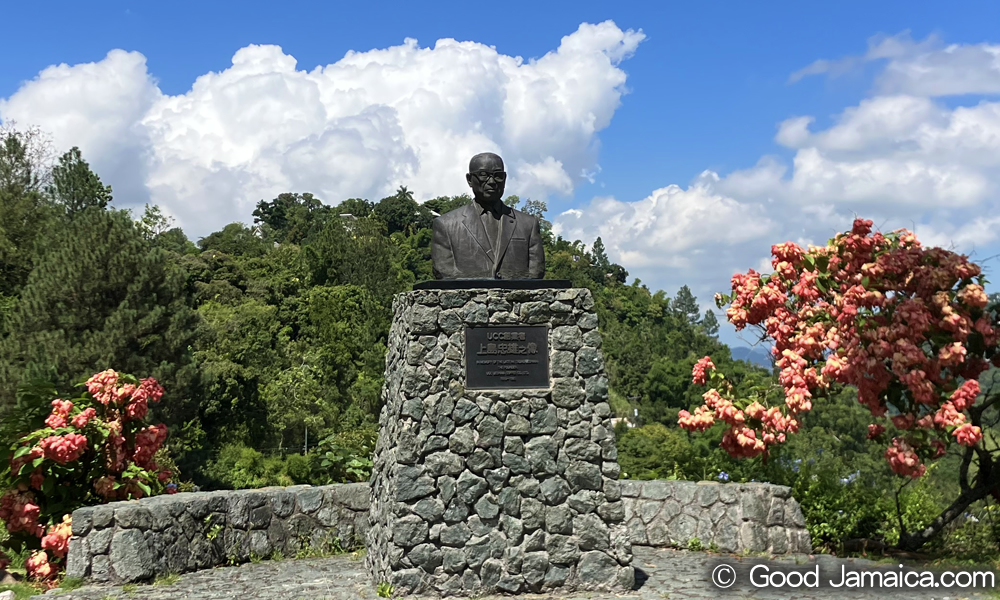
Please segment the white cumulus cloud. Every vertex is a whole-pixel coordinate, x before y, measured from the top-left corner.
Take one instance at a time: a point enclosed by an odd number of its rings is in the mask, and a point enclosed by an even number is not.
[[[768,256],[772,244],[786,241],[823,244],[837,232],[849,229],[854,216],[872,219],[882,231],[908,227],[925,243],[972,255],[989,273],[995,269],[989,258],[1000,254],[1000,186],[1000,103],[989,96],[1000,94],[1000,44],[944,45],[936,37],[917,43],[906,35],[872,38],[865,56],[819,61],[792,75],[793,82],[809,74],[838,75],[867,61],[883,60],[884,68],[875,78],[873,93],[854,106],[845,107],[829,127],[818,128],[812,115],[791,116],[778,126],[775,142],[794,151],[791,161],[764,155],[755,165],[724,174],[707,171],[696,176],[687,188],[669,184],[642,200],[624,201],[602,197],[555,218],[557,231],[570,238],[580,238],[589,243],[600,235],[611,256],[648,284],[671,291],[687,283],[707,308],[715,291],[728,291],[730,275],[752,268],[770,271]],[[946,104],[939,96],[988,95],[962,105]]]
[[[894,36],[877,35],[869,40],[867,53],[860,56],[851,56],[836,60],[821,59],[790,75],[790,81],[795,82],[809,75],[826,74],[838,76],[851,71],[867,62],[886,61],[885,67],[875,81],[878,92],[885,94],[909,94],[928,97],[974,94],[1000,94],[1000,44],[981,43],[945,45],[939,37],[932,35],[919,42],[914,41],[908,31]]]
[[[98,173],[115,188],[117,205],[126,206],[152,201],[176,218],[190,235],[204,235],[234,220],[248,221],[255,203],[286,191],[310,191],[331,204],[350,197],[379,198],[406,184],[419,199],[468,191],[463,177],[470,156],[489,150],[503,155],[511,176],[509,191],[539,197],[571,194],[577,184],[597,168],[598,133],[609,125],[625,91],[626,74],[618,65],[634,53],[645,35],[640,31],[624,31],[608,20],[599,24],[584,24],[561,40],[558,48],[536,59],[506,56],[483,44],[443,39],[426,48],[411,38],[394,47],[349,53],[335,63],[304,70],[278,46],[253,45],[237,50],[228,69],[199,76],[184,95],[163,95],[140,53],[114,50],[98,63],[51,66],[0,103],[0,119],[39,127],[52,134],[58,147],[79,146]]]

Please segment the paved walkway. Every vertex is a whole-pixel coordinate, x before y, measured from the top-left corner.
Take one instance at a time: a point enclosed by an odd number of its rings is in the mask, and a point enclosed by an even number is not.
[[[828,600],[945,599],[1000,598],[987,581],[987,589],[881,587],[864,589],[830,586],[828,581],[841,582],[841,570],[854,571],[879,567],[899,573],[898,567],[875,564],[869,561],[820,556],[811,560],[804,556],[765,560],[718,556],[705,553],[637,547],[634,551],[638,590],[627,594],[580,593],[569,595],[524,595],[523,598],[560,598],[564,600],[599,600],[603,598],[632,598],[639,600],[711,599],[716,600]],[[167,600],[197,599],[202,600],[242,599],[249,600],[315,600],[378,599],[374,588],[366,578],[362,561],[349,555],[329,558],[267,561],[185,574],[169,585],[142,585],[125,588],[107,585],[82,587],[72,591],[53,590],[43,596],[34,596],[31,600],[129,600],[134,599]],[[818,571],[820,587],[771,589],[755,587],[748,581],[751,569],[761,563],[771,572]],[[728,581],[734,572],[737,581],[729,589],[720,589],[711,582],[713,572],[723,581]],[[766,571],[758,566],[754,576],[761,577]],[[883,575],[883,581],[888,585],[893,577]],[[919,580],[914,574],[909,581]]]

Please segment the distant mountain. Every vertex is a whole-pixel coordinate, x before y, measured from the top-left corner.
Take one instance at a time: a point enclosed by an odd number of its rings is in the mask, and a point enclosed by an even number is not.
[[[761,347],[754,348],[742,346],[731,347],[731,351],[732,357],[736,360],[744,360],[768,369],[773,368],[772,358],[769,350]]]

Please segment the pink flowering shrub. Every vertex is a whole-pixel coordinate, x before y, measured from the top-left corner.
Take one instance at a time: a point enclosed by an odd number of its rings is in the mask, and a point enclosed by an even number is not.
[[[177,489],[167,487],[172,474],[156,464],[154,457],[167,439],[167,426],[147,424],[148,404],[159,402],[164,390],[153,378],[142,379],[108,370],[95,375],[81,385],[84,389],[80,396],[71,400],[59,398],[48,400],[57,394],[51,386],[27,386],[20,391],[17,405],[6,425],[6,439],[13,440],[3,461],[0,516],[11,535],[7,544],[18,550],[25,548],[36,550],[25,563],[30,578],[51,583],[63,567],[71,534],[71,512],[79,507],[111,501],[139,498]]]
[[[726,427],[721,446],[733,457],[767,456],[769,449],[798,430],[800,416],[813,408],[812,401],[836,383],[856,386],[859,401],[870,410],[873,419],[867,437],[888,444],[884,455],[894,473],[916,479],[926,472],[927,462],[943,455],[951,443],[973,448],[982,442],[982,429],[970,419],[980,393],[978,377],[991,363],[1000,366],[997,315],[988,309],[981,269],[963,256],[938,248],[923,248],[911,231],[872,234],[872,221],[856,219],[850,232],[839,234],[825,247],[802,248],[790,242],[772,246],[774,274],[764,276],[752,271],[732,276],[733,295],[715,297],[720,308],[728,303],[727,318],[739,331],[748,325],[759,326],[772,341],[781,388],[777,397],[732,398],[732,387],[707,356],[696,364],[691,374],[695,384],[709,385],[702,407],[679,413],[679,426],[691,431],[703,431],[720,422]],[[885,437],[889,422],[898,433],[886,441]]]

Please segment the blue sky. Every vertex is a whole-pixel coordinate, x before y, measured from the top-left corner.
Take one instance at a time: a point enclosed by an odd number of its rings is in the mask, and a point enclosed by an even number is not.
[[[545,198],[562,233],[589,242],[601,234],[617,259],[645,282],[672,293],[686,282],[707,305],[712,291],[726,291],[731,272],[759,266],[772,244],[790,239],[821,244],[857,212],[888,228],[917,225],[918,234],[982,259],[1000,252],[991,221],[969,225],[995,207],[1000,161],[963,159],[962,148],[984,157],[983,140],[963,141],[961,107],[978,108],[974,130],[993,130],[992,106],[1000,89],[1000,67],[988,62],[999,43],[1000,4],[993,2],[684,3],[634,2],[506,2],[488,6],[450,2],[288,2],[189,2],[11,3],[3,12],[9,26],[0,40],[0,119],[41,125],[60,147],[79,144],[100,174],[114,186],[119,206],[159,202],[193,235],[202,235],[234,219],[249,222],[253,202],[284,186],[297,186],[336,203],[336,194],[376,196],[401,181],[425,196],[462,191],[446,188],[441,165],[463,162],[465,149],[486,138],[526,166],[511,169],[527,195]],[[408,84],[333,111],[328,97],[319,122],[301,75],[342,60],[346,53],[399,48],[410,37],[426,49],[443,37],[494,47],[496,57],[479,51],[399,64],[429,81],[476,61],[501,65],[428,88],[442,106],[465,102],[458,117],[432,112],[408,116],[419,96],[401,96]],[[611,20],[614,28],[581,39],[586,51],[567,53],[545,74],[530,73],[531,85],[555,85],[570,90],[536,118],[507,103],[502,110],[491,103],[524,91],[516,85],[480,86],[482,78],[518,72],[503,57],[542,58],[583,25]],[[248,52],[243,69],[282,72],[278,79],[206,77],[203,91],[191,90],[197,78],[233,68],[234,54],[252,44],[280,46],[281,50]],[[363,82],[406,78],[391,68],[373,73],[369,70],[336,71],[316,89],[341,89],[349,76]],[[790,80],[791,75],[820,60],[838,61],[867,54],[871,60],[836,63],[845,67]],[[262,140],[278,114],[303,125],[277,141]],[[334,182],[311,174],[346,159],[346,173]],[[363,142],[366,162],[356,163],[344,130]],[[446,95],[477,80],[474,102]],[[836,193],[851,186],[837,177],[871,181],[872,188]],[[880,138],[868,123],[875,118],[896,122]],[[607,120],[592,132],[578,123],[592,113]],[[677,214],[670,204],[702,205],[705,212]],[[909,135],[929,126],[945,144]],[[800,115],[814,118],[807,130],[789,124]],[[375,105],[392,108],[374,117],[362,110]],[[966,73],[966,80],[936,82],[950,73]],[[432,151],[428,139],[455,133]],[[700,222],[713,235],[689,236]],[[617,46],[598,40],[613,34],[622,38]],[[383,65],[399,58],[389,53],[373,62]],[[296,67],[282,66],[282,56],[295,57]],[[729,218],[703,216],[716,208]],[[226,121],[227,113],[239,113],[238,124]],[[896,43],[878,47],[879,34]],[[135,54],[107,57],[116,48]],[[415,132],[429,121],[437,130]],[[899,196],[882,202],[888,188]],[[357,114],[373,120],[357,126]],[[553,171],[549,156],[565,168]],[[610,60],[593,62],[594,52]]]

